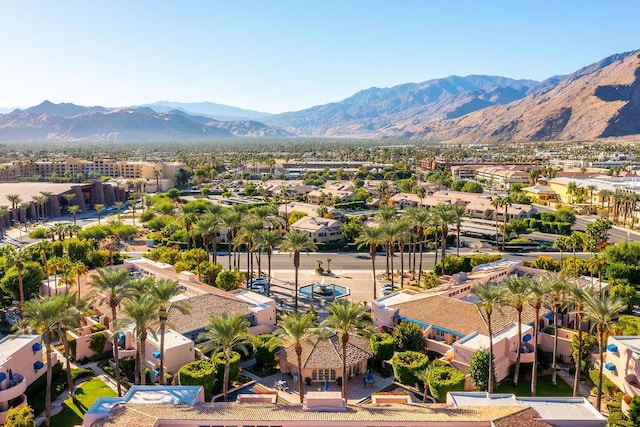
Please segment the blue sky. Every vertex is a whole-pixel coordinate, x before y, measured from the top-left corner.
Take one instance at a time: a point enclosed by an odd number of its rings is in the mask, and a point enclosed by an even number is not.
[[[612,2],[581,0],[440,1],[364,0],[224,0],[212,1],[126,0],[72,0],[54,1],[4,0],[0,2],[0,107],[23,107],[38,104],[44,99],[88,105],[125,106],[164,100],[187,102],[209,101],[267,112],[290,111],[341,100],[369,86],[386,87],[453,75],[484,74],[541,80],[553,75],[569,73],[609,55],[640,48],[637,20],[640,15],[640,2],[623,0]]]

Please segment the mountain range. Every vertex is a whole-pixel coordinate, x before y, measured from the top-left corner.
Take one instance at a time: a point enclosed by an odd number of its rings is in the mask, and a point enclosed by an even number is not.
[[[87,107],[71,104],[56,104],[46,101],[37,106],[0,115],[0,141],[100,141],[201,140],[218,138],[315,136],[425,139],[458,142],[581,140],[640,134],[640,50],[610,56],[566,76],[554,76],[542,81],[510,79],[506,77],[474,75],[464,77],[454,76],[417,83],[408,83],[388,88],[372,88],[361,91],[341,101],[288,113],[270,114],[212,103],[182,103],[163,101],[147,105],[121,108]]]

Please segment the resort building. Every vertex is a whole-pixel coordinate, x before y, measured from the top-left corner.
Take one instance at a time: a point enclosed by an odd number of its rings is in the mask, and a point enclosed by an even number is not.
[[[606,351],[602,363],[604,363],[604,375],[616,385],[621,390],[625,393],[622,404],[624,410],[628,409],[628,405],[631,398],[640,396],[640,336],[609,336],[607,342]]]
[[[0,340],[0,424],[5,424],[8,410],[28,404],[25,393],[27,387],[40,377],[46,373],[46,356],[39,335],[9,335]],[[56,353],[52,353],[52,364],[57,363]]]
[[[277,402],[273,394],[240,394],[235,402],[205,402],[201,386],[175,386],[153,387],[133,386],[123,398],[100,398],[89,408],[84,417],[83,427],[99,427],[132,426],[143,427],[220,426],[235,427],[250,426],[313,427],[381,427],[385,426],[406,427],[506,427],[519,426],[542,427],[605,427],[606,419],[584,398],[520,398],[510,394],[464,393],[449,393],[445,404],[428,404],[403,402],[400,395],[373,394],[371,404],[346,404],[338,392],[307,392],[303,405]]]
[[[278,213],[282,218],[288,219],[292,212],[301,212],[309,216],[319,216],[318,213],[320,206],[316,204],[297,202],[282,203],[278,208]],[[345,213],[335,208],[329,206],[321,208],[326,210],[327,214],[331,216],[332,219],[343,222],[346,218]]]
[[[313,216],[304,216],[290,225],[290,229],[304,232],[308,234],[311,241],[315,243],[325,243],[342,242],[344,239],[341,230],[342,223],[336,220]]]
[[[325,338],[316,336],[310,337],[301,343],[302,347],[302,368],[297,366],[297,357],[294,344],[282,349],[278,352],[281,372],[286,374],[301,375],[305,378],[310,378],[312,382],[321,382],[325,381],[334,382],[338,378],[350,378],[367,371],[367,361],[373,357],[368,338],[363,337],[353,334],[349,334],[349,340],[347,346],[347,370],[346,375],[343,371],[342,346],[338,334],[334,333],[329,337]]]

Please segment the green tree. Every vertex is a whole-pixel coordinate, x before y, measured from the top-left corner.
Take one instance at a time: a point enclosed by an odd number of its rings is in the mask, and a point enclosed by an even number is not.
[[[424,337],[422,329],[416,324],[405,321],[401,321],[393,330],[393,337],[395,346],[397,351],[412,351],[423,352],[426,347],[426,341]]]
[[[533,343],[538,343],[537,339],[539,328],[540,311],[546,298],[547,288],[546,282],[539,280],[535,280],[530,283],[528,297],[529,303],[534,309],[535,315],[535,319],[533,335]],[[537,389],[538,355],[538,351],[534,351],[534,361],[532,367],[531,395],[536,397]]]
[[[640,397],[636,396],[631,401],[629,407],[629,412],[628,416],[632,426],[640,426]]]
[[[218,288],[229,291],[230,290],[237,289],[239,286],[241,278],[234,271],[228,270],[222,270],[217,276],[215,280],[215,284]]]
[[[25,293],[23,277],[24,263],[25,265],[26,260],[24,251],[21,248],[17,249],[13,246],[7,244],[3,249],[6,265],[14,267],[16,271],[18,280],[19,291],[19,295],[21,311],[23,310],[25,302]]]
[[[30,261],[24,261],[19,268],[15,264],[7,270],[0,281],[0,285],[5,293],[9,295],[15,300],[20,299],[21,294],[31,298],[38,295],[40,285],[44,279],[44,273],[39,263]]]
[[[229,383],[230,367],[232,352],[235,348],[248,355],[246,345],[251,339],[248,333],[249,321],[241,315],[236,313],[230,314],[224,313],[218,317],[210,317],[203,336],[206,339],[212,340],[212,346],[215,352],[222,352],[225,362],[225,366],[223,380],[223,393],[224,401],[227,401],[227,395]]]
[[[540,278],[544,281],[547,289],[547,306],[554,312],[554,339],[552,363],[552,384],[556,386],[557,378],[557,368],[558,346],[558,326],[559,318],[558,318],[560,311],[567,306],[567,295],[570,289],[568,280],[562,275],[551,273],[547,273]]]
[[[258,231],[256,238],[256,249],[265,249],[267,256],[268,265],[267,296],[268,296],[270,291],[271,277],[271,265],[272,259],[273,249],[282,242],[280,231],[276,229],[271,230],[263,229]]]
[[[441,256],[442,270],[443,274],[446,274],[445,260],[447,240],[450,225],[454,223],[456,219],[456,215],[454,212],[454,207],[451,205],[439,204],[431,209],[432,218],[439,227],[441,231],[442,241]]]
[[[487,391],[489,387],[489,381],[490,375],[494,372],[494,368],[490,368],[490,354],[481,348],[473,353],[470,360],[469,371],[472,382],[475,388],[482,391]],[[495,375],[493,381],[495,384]]]
[[[82,325],[83,318],[89,313],[89,301],[85,299],[78,299],[74,292],[69,291],[61,294],[65,301],[65,308],[60,314],[59,321],[57,325],[57,332],[62,341],[64,349],[65,366],[70,367],[70,347],[67,335],[67,332],[78,328]],[[67,380],[67,384],[71,398],[75,401],[75,389],[71,369],[66,368]]]
[[[283,345],[293,345],[297,357],[298,377],[298,384],[300,403],[303,403],[304,395],[302,368],[302,344],[310,335],[313,331],[314,325],[314,316],[309,312],[304,314],[298,313],[293,313],[284,318],[279,326],[282,330],[277,333]]]
[[[298,312],[298,276],[300,264],[300,255],[302,251],[316,251],[316,244],[310,241],[308,234],[302,231],[296,230],[290,230],[286,233],[281,246],[281,250],[290,253],[293,257],[293,261],[295,272],[295,311]]]
[[[368,328],[371,326],[369,321],[365,320],[362,315],[364,311],[363,305],[357,302],[353,302],[345,299],[335,301],[326,307],[330,314],[323,324],[334,329],[339,333],[342,350],[343,373],[342,390],[343,399],[348,400],[347,375],[347,347],[349,339],[349,333]]]
[[[585,319],[593,322],[593,327],[597,332],[598,336],[599,358],[599,368],[597,390],[596,410],[601,411],[602,389],[605,345],[604,337],[613,322],[626,307],[624,301],[606,296],[599,297],[591,294],[586,294],[584,306]]]
[[[102,295],[104,302],[111,308],[111,321],[110,325],[112,332],[115,369],[115,375],[117,386],[118,395],[122,397],[121,384],[121,377],[119,363],[119,349],[116,324],[117,322],[117,309],[122,301],[131,295],[131,278],[127,269],[100,269],[96,274],[92,275],[90,284],[96,291]]]
[[[499,305],[504,301],[504,288],[501,286],[493,282],[488,282],[487,284],[476,286],[473,291],[473,293],[480,301],[479,306],[485,311],[489,336],[489,353],[492,360],[494,356],[493,347],[493,339],[492,316],[494,310],[499,309]],[[493,364],[490,364],[488,376],[488,386],[487,390],[489,393],[493,393],[494,385],[494,375]]]
[[[96,211],[97,214],[98,226],[100,225],[100,221],[102,212],[106,209],[106,206],[103,204],[95,204],[94,207]]]
[[[160,324],[160,354],[159,361],[160,365],[159,374],[159,384],[164,386],[164,360],[165,338],[166,327],[168,318],[168,310],[169,306],[179,311],[183,314],[188,314],[190,310],[189,305],[184,301],[180,301],[170,302],[171,299],[181,294],[182,292],[181,286],[178,282],[173,280],[164,279],[162,280],[156,280],[150,289],[151,293],[159,303],[159,308],[158,317]]]
[[[394,348],[395,346],[393,336],[387,333],[373,333],[370,338],[370,346],[375,358],[380,361],[388,360],[392,358],[394,353]]]

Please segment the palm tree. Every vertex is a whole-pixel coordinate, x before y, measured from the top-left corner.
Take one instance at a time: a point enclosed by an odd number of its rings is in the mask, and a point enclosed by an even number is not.
[[[487,323],[489,338],[489,352],[490,356],[488,386],[488,393],[492,393],[494,386],[494,367],[493,360],[494,356],[493,347],[493,340],[492,317],[494,309],[499,309],[499,305],[504,301],[504,288],[494,282],[488,282],[488,283],[475,287],[473,293],[480,301],[479,306],[485,311],[487,318]]]
[[[57,327],[57,332],[63,344],[66,370],[67,376],[67,383],[71,397],[75,401],[75,391],[70,362],[70,347],[67,335],[68,331],[80,327],[83,319],[89,310],[88,300],[79,300],[74,292],[66,292],[60,294],[65,301],[65,310],[61,313]]]
[[[290,230],[286,233],[281,246],[281,250],[289,252],[293,256],[293,260],[295,272],[295,312],[298,312],[298,277],[300,262],[300,253],[303,251],[316,251],[316,244],[311,241],[307,233],[299,230]]]
[[[379,222],[381,227],[383,227],[390,222],[391,222],[396,215],[396,210],[391,206],[386,204],[380,206],[376,216]],[[390,267],[389,262],[389,251],[387,246],[386,251],[386,275],[389,276]]]
[[[160,356],[159,361],[160,365],[159,374],[159,384],[164,386],[164,357],[165,335],[168,316],[168,305],[184,314],[189,314],[189,306],[183,301],[169,302],[172,298],[182,293],[181,285],[177,281],[165,279],[163,280],[156,280],[150,288],[151,294],[157,300],[159,307],[158,317],[160,324]]]
[[[456,255],[459,256],[460,245],[460,241],[461,225],[464,217],[468,216],[466,210],[465,206],[460,206],[454,205],[451,210],[454,222],[456,229]]]
[[[76,225],[77,217],[77,213],[80,212],[81,212],[80,207],[77,205],[72,205],[67,207],[67,209],[70,214],[72,214],[73,218],[73,224]]]
[[[279,325],[282,331],[279,335],[285,345],[293,345],[297,356],[298,376],[298,385],[300,400],[303,404],[304,394],[302,368],[302,343],[311,333],[311,331],[314,326],[313,317],[311,313],[292,313],[286,317]]]
[[[99,224],[100,226],[101,213],[105,210],[106,206],[103,204],[95,204],[95,206],[94,207],[97,213],[98,226]]]
[[[392,224],[395,231],[395,241],[397,242],[399,251],[400,259],[400,286],[404,289],[404,249],[406,244],[411,241],[412,237],[412,232],[407,221],[403,218],[395,220]]]
[[[540,314],[541,309],[546,297],[547,287],[545,282],[538,280],[533,280],[530,284],[528,298],[531,305],[534,309],[535,317],[533,344],[537,347],[537,340],[539,328]],[[536,397],[537,389],[538,353],[537,348],[534,352],[534,360],[532,370],[531,395]]]
[[[117,335],[115,332],[115,324],[117,321],[117,309],[121,301],[122,301],[130,295],[131,278],[127,269],[104,269],[96,271],[97,273],[91,276],[91,286],[97,291],[104,295],[104,297],[111,310],[111,327],[113,339],[113,344],[115,367],[115,374],[117,386],[118,396],[122,396],[118,351],[119,349]]]
[[[547,289],[547,306],[554,312],[554,340],[552,366],[552,384],[556,386],[557,376],[557,356],[558,334],[558,320],[559,313],[566,305],[566,298],[569,288],[569,284],[566,278],[561,275],[553,273],[549,273],[541,276],[541,280],[544,281]]]
[[[71,268],[73,273],[77,280],[77,295],[76,295],[78,302],[81,297],[81,292],[80,288],[81,284],[81,276],[88,274],[88,267],[81,261],[76,261],[71,264]]]
[[[227,228],[228,256],[229,263],[228,268],[230,270],[232,269],[232,265],[231,261],[232,257],[232,243],[235,239],[235,235],[238,228],[240,224],[242,217],[241,213],[234,209],[225,209],[222,213],[220,218],[223,226]]]
[[[599,191],[599,196],[601,200],[606,198],[607,203],[606,208],[606,219],[609,219],[610,213],[610,207],[611,197],[615,194],[610,190],[604,189]]]
[[[7,267],[15,266],[18,278],[19,292],[21,312],[23,311],[25,303],[24,282],[23,277],[23,273],[24,263],[28,261],[28,259],[23,249],[21,248],[16,248],[13,246],[7,245],[4,250],[5,260]]]
[[[375,265],[376,251],[377,247],[384,242],[382,230],[380,227],[363,226],[359,235],[355,241],[358,249],[365,247],[369,248],[369,253],[372,263],[373,289],[373,300],[377,299],[377,292],[376,269]]]
[[[560,254],[560,265],[562,269],[563,261],[563,252],[569,250],[571,247],[571,237],[569,236],[559,236],[553,243],[553,247],[559,250]]]
[[[405,226],[397,220],[392,220],[381,225],[381,227],[385,242],[387,258],[389,262],[390,269],[387,270],[387,278],[390,278],[392,287],[394,286],[394,257],[395,243],[397,242],[399,234],[402,232]]]
[[[196,229],[202,237],[204,247],[208,252],[208,242],[211,242],[212,262],[216,263],[217,249],[217,237],[220,227],[218,216],[212,213],[206,213],[196,224]]]
[[[159,183],[159,179],[161,172],[160,170],[154,168],[153,170],[153,174],[155,178],[156,182],[156,192],[159,192],[160,190]]]
[[[347,376],[347,347],[350,332],[360,330],[365,330],[370,327],[370,323],[362,318],[364,311],[364,306],[357,302],[342,299],[332,302],[327,308],[329,315],[323,324],[336,330],[339,334],[342,347],[343,376],[342,387],[342,396],[345,401],[348,399]]]
[[[622,299],[607,296],[599,297],[595,295],[587,293],[584,302],[584,309],[585,319],[594,322],[593,326],[597,331],[598,335],[599,357],[599,369],[597,391],[596,409],[600,412],[601,408],[604,357],[604,352],[605,348],[604,335],[609,329],[612,323],[626,308],[626,304]]]
[[[61,318],[64,312],[67,308],[67,297],[63,294],[53,296],[34,299],[25,303],[24,308],[24,312],[26,316],[26,324],[31,331],[40,335],[45,347],[47,366],[46,382],[45,407],[46,425],[50,426],[51,408],[52,359],[52,344]]]
[[[241,227],[235,239],[237,244],[243,244],[246,246],[248,263],[247,268],[248,272],[247,277],[247,286],[253,275],[253,254],[255,250],[255,236],[257,232],[263,228],[263,221],[253,219],[253,217],[249,217],[249,220],[242,222]]]
[[[582,350],[583,346],[582,329],[582,319],[584,306],[584,302],[586,297],[585,292],[582,287],[578,282],[576,278],[569,289],[568,296],[574,308],[575,320],[574,326],[578,333],[578,347],[577,356],[575,362],[575,371],[573,389],[573,396],[577,398],[579,391],[579,383],[582,370]]]
[[[247,350],[245,344],[251,341],[248,332],[249,323],[247,319],[240,314],[234,313],[230,314],[224,313],[218,317],[210,317],[209,322],[203,335],[204,338],[211,340],[215,350],[222,352],[225,360],[225,366],[223,378],[223,395],[224,401],[226,401],[229,382],[230,366],[232,351],[236,348],[247,354]]]
[[[418,271],[418,284],[422,283],[421,282],[423,260],[424,240],[425,235],[424,234],[425,228],[432,222],[432,215],[427,210],[416,207],[410,207],[405,210],[405,214],[410,220],[413,226],[417,228],[418,234],[417,238],[419,243],[419,249],[420,257]]]
[[[519,378],[522,336],[522,313],[527,302],[527,297],[531,285],[532,279],[529,275],[512,275],[506,277],[503,282],[506,292],[505,300],[507,304],[515,309],[517,313],[518,333],[518,341],[517,352],[513,383],[517,386]]]
[[[116,201],[113,205],[116,208],[117,212],[117,219],[120,220],[121,211],[124,206],[124,202],[120,201]]]
[[[256,248],[260,249],[264,248],[266,250],[268,265],[267,295],[268,297],[270,289],[271,273],[271,264],[273,251],[274,247],[278,245],[282,240],[279,230],[275,229],[271,230],[261,229],[263,230],[259,230],[256,236]]]
[[[442,274],[446,274],[445,265],[446,248],[449,229],[449,225],[453,224],[455,218],[452,205],[439,204],[431,209],[431,211],[435,221],[441,229],[442,243],[441,254]]]
[[[8,194],[5,196],[12,206],[11,209],[13,213],[14,221],[14,223],[19,221],[18,220],[17,213],[17,209],[20,204],[22,201],[21,195],[17,194]]]
[[[136,295],[133,299],[126,300],[122,303],[123,313],[128,320],[134,324],[134,333],[136,337],[136,384],[146,385],[146,340],[149,332],[158,318],[157,312],[160,302],[152,295]]]
[[[593,208],[593,193],[598,189],[597,185],[593,184],[591,184],[586,187],[586,188],[589,192],[590,209],[592,210]]]

